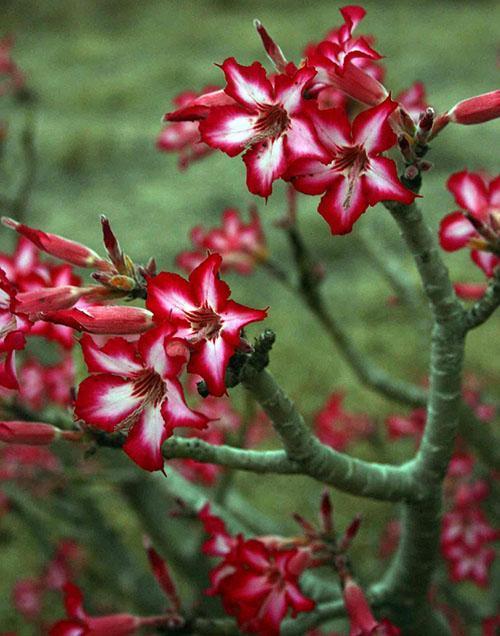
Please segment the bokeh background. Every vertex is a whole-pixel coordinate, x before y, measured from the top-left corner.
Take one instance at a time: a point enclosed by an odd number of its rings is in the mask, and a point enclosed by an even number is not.
[[[258,204],[274,258],[285,269],[292,265],[286,241],[273,224],[285,209],[284,187],[278,183],[267,205],[246,192],[242,161],[217,153],[179,173],[176,156],[159,153],[154,146],[161,119],[177,92],[222,83],[222,73],[214,64],[234,55],[240,63],[267,62],[251,21],[258,16],[291,59],[298,60],[306,43],[318,40],[340,21],[339,3],[323,0],[307,3],[294,0],[162,0],[2,0],[0,4],[0,34],[16,34],[15,57],[37,97],[35,113],[37,173],[25,219],[35,226],[67,236],[100,249],[99,213],[107,214],[127,251],[140,262],[153,255],[162,269],[171,268],[176,254],[189,246],[187,235],[193,224],[216,225],[223,209],[232,205],[245,211],[250,203]],[[374,34],[387,69],[386,85],[396,94],[416,80],[425,81],[429,102],[440,112],[466,97],[494,89],[498,81],[497,51],[500,17],[497,2],[419,1],[367,1],[362,4],[369,12],[359,31]],[[424,315],[416,321],[407,309],[387,303],[391,291],[370,260],[358,236],[359,225],[373,242],[385,246],[390,259],[398,259],[400,270],[416,281],[412,264],[383,208],[370,209],[349,236],[332,238],[324,221],[315,211],[315,198],[300,199],[300,224],[313,252],[326,266],[325,291],[333,311],[368,355],[399,376],[420,383],[426,372],[428,326]],[[345,363],[298,300],[259,271],[247,279],[228,274],[234,297],[245,304],[271,308],[267,325],[278,333],[272,357],[272,370],[308,417],[318,410],[332,389],[346,388],[349,409],[368,412],[381,424],[388,413],[405,411],[359,386]],[[425,176],[421,202],[431,225],[436,228],[441,217],[455,206],[444,185],[449,173],[466,168],[494,171],[499,129],[495,121],[478,127],[450,126],[432,145],[430,157],[436,168]],[[255,508],[290,529],[290,513],[315,514],[321,487],[304,479],[241,476],[236,483]],[[9,589],[19,575],[27,576],[43,559],[38,545],[16,521],[6,520],[1,530],[4,543],[0,549],[0,629],[21,629],[10,606]],[[380,528],[391,512],[384,506],[334,493],[340,527],[359,509],[367,519],[355,547],[365,579],[376,577],[380,566],[370,555],[375,551]],[[498,319],[491,322],[469,338],[466,369],[478,375],[491,395],[500,397],[500,356],[492,354],[492,342],[498,334]],[[6,98],[0,99],[0,117],[8,121],[9,129],[0,187],[6,197],[17,191],[23,164],[19,138],[24,122],[24,110]],[[124,532],[126,545],[136,545],[141,528],[124,513],[118,493],[104,489],[99,501],[111,526]],[[481,281],[482,274],[464,254],[446,255],[454,280]],[[95,536],[96,555],[104,548],[114,550],[112,537]],[[354,451],[366,458],[382,458],[373,447],[362,445]],[[12,247],[12,238],[5,229],[0,234],[1,249]],[[412,452],[411,445],[402,447],[389,457],[399,459]],[[62,535],[54,523],[49,540]],[[104,488],[95,477],[90,488]]]

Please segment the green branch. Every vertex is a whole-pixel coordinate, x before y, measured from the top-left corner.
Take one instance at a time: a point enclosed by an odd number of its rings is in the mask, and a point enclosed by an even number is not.
[[[466,326],[469,331],[483,324],[494,312],[500,305],[500,267],[498,267],[495,272],[494,276],[490,280],[486,291],[483,297],[478,301],[467,311],[466,318]]]

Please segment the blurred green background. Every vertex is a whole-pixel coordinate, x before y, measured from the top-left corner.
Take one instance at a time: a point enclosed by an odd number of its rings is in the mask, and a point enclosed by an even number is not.
[[[324,0],[308,3],[292,0],[133,1],[129,0],[1,0],[0,33],[16,34],[15,58],[38,97],[36,125],[37,176],[26,219],[35,226],[68,236],[100,250],[99,213],[108,215],[126,250],[138,261],[154,255],[161,268],[171,268],[175,254],[188,247],[187,231],[195,224],[215,226],[224,207],[235,206],[245,211],[250,203],[258,203],[274,259],[285,269],[291,264],[286,241],[272,223],[284,212],[284,184],[277,184],[268,205],[247,193],[242,162],[217,153],[179,173],[176,156],[159,153],[154,147],[161,119],[177,92],[222,83],[222,72],[213,64],[233,55],[243,64],[266,59],[251,22],[257,16],[279,42],[288,58],[298,60],[306,43],[319,40],[332,27],[340,24],[339,3]],[[362,3],[369,12],[358,33],[373,33],[387,69],[386,85],[395,95],[417,79],[426,82],[429,102],[440,112],[466,97],[494,89],[498,81],[497,51],[500,15],[497,2],[397,1]],[[332,238],[324,221],[314,210],[318,200],[308,196],[300,199],[300,224],[313,251],[326,266],[325,291],[333,311],[364,350],[382,366],[404,378],[420,383],[427,370],[426,320],[417,324],[406,308],[387,305],[390,290],[365,253],[358,236],[359,227],[387,248],[410,278],[416,281],[411,260],[404,252],[396,230],[383,208],[369,209],[350,236]],[[349,369],[299,301],[258,271],[250,279],[227,275],[236,300],[257,307],[271,306],[267,326],[278,332],[271,368],[307,416],[316,412],[331,390],[342,387],[348,390],[347,407],[368,412],[380,422],[388,413],[402,410],[357,385]],[[466,168],[493,170],[499,130],[497,121],[480,126],[451,126],[433,143],[429,158],[436,166],[424,179],[422,206],[433,228],[455,205],[444,185],[449,173]],[[242,476],[237,481],[256,507],[278,519],[287,519],[294,510],[310,516],[316,508],[321,488],[307,480]],[[0,555],[0,628],[17,626],[9,608],[9,587],[19,574],[28,575],[40,560],[28,540],[24,543],[4,546]],[[478,375],[491,393],[500,398],[500,357],[491,355],[491,342],[498,333],[498,318],[470,336],[465,369]],[[16,191],[22,159],[19,141],[25,114],[7,98],[0,99],[0,118],[9,122],[9,134],[1,190],[6,196]],[[335,494],[340,525],[360,509],[368,519],[356,545],[360,556],[371,554],[378,536],[370,530],[370,517],[378,526],[388,513],[385,507]],[[464,254],[446,255],[454,280],[481,281],[482,274]],[[364,558],[366,577],[377,576],[377,562]],[[0,244],[4,249],[13,244],[5,229],[0,235]],[[378,457],[372,448],[356,450],[365,457]],[[127,530],[135,541],[139,530]]]

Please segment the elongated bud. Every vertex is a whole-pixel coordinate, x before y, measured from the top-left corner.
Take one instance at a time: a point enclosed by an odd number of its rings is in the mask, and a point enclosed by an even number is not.
[[[165,562],[156,551],[153,547],[151,541],[148,536],[143,536],[143,544],[146,551],[151,568],[156,579],[160,587],[163,591],[170,602],[173,610],[177,612],[181,612],[181,603],[174,583],[171,577]]]
[[[84,245],[57,235],[41,231],[30,227],[7,217],[2,217],[1,222],[7,227],[16,231],[27,238],[32,242],[41,250],[49,254],[78,267],[90,268],[109,269],[110,264],[99,256],[97,253]]]
[[[400,134],[398,137],[398,146],[402,154],[404,159],[410,164],[414,159],[413,153],[410,144],[406,135]]]
[[[465,300],[473,300],[475,301],[481,299],[487,289],[487,283],[455,283],[454,285],[455,293],[461,298]]]
[[[273,64],[276,70],[281,73],[286,73],[288,62],[279,46],[271,37],[265,28],[259,20],[255,19],[253,23],[261,39],[266,52],[270,60]]]
[[[469,125],[483,123],[500,117],[500,90],[497,90],[463,100],[455,105],[453,108],[448,111],[447,116],[450,121],[464,125]]]
[[[53,288],[44,288],[17,294],[15,308],[17,313],[22,313],[33,316],[48,311],[54,311],[71,308],[77,301],[83,297],[91,297],[95,298],[103,295],[101,291],[103,289],[97,286],[81,287],[67,285]]]
[[[346,552],[359,530],[361,524],[362,518],[360,514],[358,514],[349,525],[346,530],[343,537],[339,547],[339,552]]]
[[[165,114],[162,121],[198,121],[206,118],[212,107],[224,105],[235,104],[234,99],[227,95],[223,89],[218,90],[205,93],[195,98],[188,104],[174,111]]]
[[[416,129],[415,138],[416,142],[420,144],[426,144],[430,136],[434,121],[435,117],[435,112],[433,108],[429,107],[421,115]]]
[[[125,260],[124,254],[107,218],[104,214],[100,216],[103,234],[103,240],[106,250],[111,261],[116,268],[118,272],[122,274],[126,273]]]
[[[2,421],[0,424],[0,441],[6,443],[10,443],[30,445],[48,445],[57,439],[64,439],[68,441],[78,441],[82,439],[84,433],[77,431],[64,431],[50,424],[40,422],[10,421],[6,422]]]
[[[154,326],[151,312],[143,308],[111,305],[96,305],[79,309],[75,308],[71,309],[44,313],[39,316],[40,319],[57,324],[62,324],[70,327],[78,331],[82,331],[94,334],[107,335],[125,335],[142,333]]]

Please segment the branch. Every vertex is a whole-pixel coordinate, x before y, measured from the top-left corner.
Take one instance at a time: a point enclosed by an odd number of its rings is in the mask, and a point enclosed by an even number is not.
[[[486,291],[482,298],[473,305],[466,313],[466,329],[471,330],[483,324],[494,312],[500,305],[500,267],[498,267],[495,272],[494,276],[490,280]]]
[[[246,373],[243,383],[270,418],[283,443],[288,459],[301,466],[302,472],[326,484],[355,495],[387,501],[418,500],[423,494],[419,483],[413,479],[409,465],[398,466],[365,462],[340,453],[321,443],[312,433],[293,403],[279,386],[271,374],[265,369],[259,373]]]

